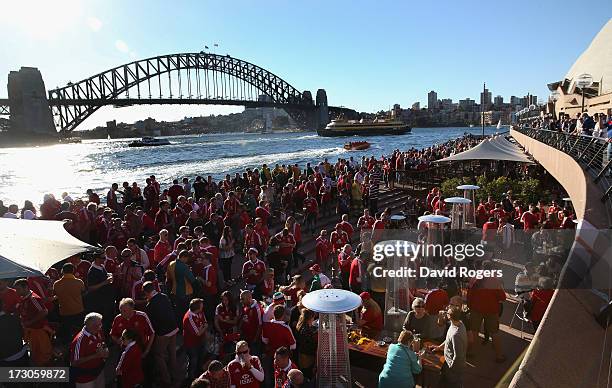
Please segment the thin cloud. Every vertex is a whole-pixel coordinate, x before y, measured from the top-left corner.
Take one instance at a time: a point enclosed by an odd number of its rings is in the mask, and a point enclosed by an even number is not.
[[[95,32],[99,31],[102,28],[103,24],[101,20],[95,17],[90,17],[87,19],[87,23],[90,29]]]
[[[115,47],[120,51],[124,53],[128,53],[129,51],[129,47],[126,42],[125,42],[122,40],[117,40],[115,43]]]

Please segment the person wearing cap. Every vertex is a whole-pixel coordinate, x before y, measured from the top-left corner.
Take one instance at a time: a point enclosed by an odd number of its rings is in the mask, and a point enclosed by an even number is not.
[[[330,285],[331,281],[321,270],[319,264],[314,264],[308,269],[312,272],[313,277],[309,291],[311,292],[317,290],[325,288],[326,285]]]
[[[383,326],[383,318],[382,311],[379,305],[373,300],[368,292],[362,292],[360,295],[362,301],[362,305],[358,322],[358,326],[360,327],[362,335],[369,338],[376,339],[382,330]]]
[[[272,300],[273,300],[271,304],[265,308],[263,316],[263,322],[270,322],[274,317],[274,308],[279,305],[285,307],[286,303],[285,295],[281,292],[277,292],[273,294]]]

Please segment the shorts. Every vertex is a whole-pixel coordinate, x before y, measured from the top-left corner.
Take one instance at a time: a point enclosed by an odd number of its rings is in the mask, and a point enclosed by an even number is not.
[[[470,313],[469,324],[471,330],[479,333],[482,321],[484,320],[484,325],[487,332],[491,335],[496,334],[499,330],[499,318],[498,314],[483,314],[472,310]]]

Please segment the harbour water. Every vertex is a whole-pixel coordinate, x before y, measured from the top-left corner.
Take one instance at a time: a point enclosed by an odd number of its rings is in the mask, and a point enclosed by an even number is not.
[[[257,167],[265,163],[269,165],[295,163],[304,168],[306,162],[317,162],[327,157],[331,163],[339,158],[373,156],[387,155],[395,149],[405,150],[413,147],[419,149],[462,136],[465,132],[480,134],[481,128],[413,128],[412,133],[400,136],[383,136],[359,138],[323,138],[311,132],[254,134],[236,133],[170,137],[171,145],[146,148],[131,148],[127,146],[132,139],[102,140],[86,140],[77,144],[61,144],[28,148],[0,148],[0,199],[7,205],[13,203],[21,206],[26,198],[36,205],[41,203],[45,193],[52,193],[58,198],[64,190],[74,198],[83,197],[89,187],[103,196],[112,182],[136,182],[143,186],[145,178],[153,173],[162,184],[167,184],[176,178],[212,175],[216,179],[222,178],[224,174],[242,171],[248,167]],[[366,151],[346,151],[342,144],[352,140],[366,140],[373,145]],[[498,131],[493,127],[487,127],[484,133],[489,134]]]

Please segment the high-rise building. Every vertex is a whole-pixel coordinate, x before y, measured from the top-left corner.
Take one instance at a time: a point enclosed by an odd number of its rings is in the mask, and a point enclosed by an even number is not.
[[[489,90],[485,88],[483,92],[480,93],[480,104],[483,105],[485,110],[489,108],[492,102],[492,94]]]
[[[433,110],[438,108],[438,104],[437,93],[433,90],[428,93],[428,108],[429,110]]]
[[[475,100],[469,99],[471,98],[465,98],[467,99],[459,100],[459,107],[464,110],[466,111],[470,111],[474,108],[475,104]]]
[[[503,104],[503,97],[499,95],[494,98],[494,106],[497,107],[501,107]]]
[[[440,107],[441,105],[441,109],[446,110],[451,110],[453,107],[452,99],[442,99],[441,102]]]
[[[411,109],[414,110],[418,110],[416,111],[420,110],[420,102],[416,101],[418,102],[413,103]]]
[[[510,101],[511,106],[513,106],[513,107],[518,105],[522,105],[522,99],[518,97],[514,96],[511,96]]]

